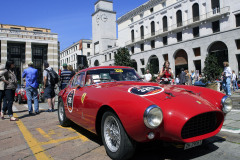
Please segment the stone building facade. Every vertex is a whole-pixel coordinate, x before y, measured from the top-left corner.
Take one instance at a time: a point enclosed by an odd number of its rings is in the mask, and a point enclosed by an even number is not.
[[[114,59],[110,59],[109,55],[114,53],[120,47],[126,47],[130,50],[131,57],[139,73],[144,74],[145,68],[148,66],[156,68],[155,72],[158,72],[162,67],[165,60],[170,61],[170,65],[176,76],[179,72],[180,68],[191,70],[198,70],[200,73],[204,67],[204,62],[207,54],[215,54],[219,59],[219,61],[229,61],[231,68],[236,71],[240,71],[240,5],[239,0],[160,0],[151,0],[136,8],[117,19],[118,29],[118,40],[114,41],[116,45],[111,48],[101,51],[90,58],[93,66],[96,64],[101,65],[108,65],[114,63]],[[95,7],[101,2],[109,5],[113,5],[113,1],[104,0],[100,0],[95,3]],[[102,27],[102,32],[110,30],[104,24]],[[112,9],[111,12],[106,12],[114,16]],[[101,11],[107,10],[100,6]],[[97,26],[93,21],[93,28]],[[111,23],[115,23],[114,19]],[[110,31],[112,34],[115,31]],[[95,63],[97,61],[100,63]]]
[[[54,70],[58,71],[58,34],[52,33],[50,29],[43,28],[29,27],[16,25],[0,24],[0,46],[1,64],[5,64],[7,60],[13,60],[15,63],[16,72],[19,83],[23,83],[22,82],[21,74],[27,66],[28,61],[33,61],[34,67],[38,69],[39,73],[39,78],[38,80],[40,84],[42,81],[43,65],[44,61],[48,61],[50,65]]]
[[[74,70],[77,70],[78,66],[77,65],[77,55],[84,55],[88,57],[92,56],[92,40],[87,40],[83,39],[79,41],[68,47],[60,52],[60,67],[62,70],[62,65],[65,63],[72,66]]]

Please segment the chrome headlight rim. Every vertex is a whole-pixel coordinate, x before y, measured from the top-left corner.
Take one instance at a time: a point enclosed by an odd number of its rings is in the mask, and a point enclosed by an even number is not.
[[[145,110],[144,115],[144,123],[148,128],[153,129],[154,129],[160,126],[163,120],[163,115],[162,111],[160,107],[156,105],[152,105],[150,106]],[[152,113],[150,112],[154,109],[158,109],[160,112],[160,116],[159,114],[160,118],[159,120],[160,122],[158,125],[154,126],[152,126],[148,120],[148,116]]]
[[[229,113],[231,111],[233,106],[232,105],[232,99],[228,96],[227,95],[223,97],[221,101],[223,107],[222,110],[225,114]],[[231,104],[230,109],[226,109],[226,107],[227,107],[225,103],[227,99],[230,99],[231,100]]]

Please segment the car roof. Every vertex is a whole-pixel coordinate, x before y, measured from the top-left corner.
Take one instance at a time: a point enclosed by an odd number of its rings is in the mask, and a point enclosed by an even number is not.
[[[121,66],[98,66],[96,67],[92,67],[81,70],[78,72],[82,72],[85,71],[85,72],[90,70],[103,69],[111,69],[122,68],[123,69],[124,68],[129,69],[133,69],[131,67]]]

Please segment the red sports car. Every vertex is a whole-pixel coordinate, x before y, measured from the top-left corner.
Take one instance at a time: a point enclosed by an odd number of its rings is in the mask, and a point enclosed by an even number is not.
[[[17,102],[17,100],[19,104],[21,104],[27,102],[27,98],[25,86],[23,85],[20,86],[16,89],[15,94],[14,101]],[[40,92],[41,96],[44,92],[42,91]],[[38,100],[39,98],[39,93],[38,95]],[[42,102],[42,99],[41,100]]]
[[[131,157],[134,153],[136,146],[136,142],[148,142],[158,140],[182,144],[185,150],[202,144],[202,140],[216,135],[220,130],[223,124],[226,113],[230,112],[232,108],[232,99],[219,92],[206,88],[191,86],[161,85],[154,83],[143,82],[133,68],[126,67],[114,66],[111,67],[95,67],[82,70],[75,75],[70,81],[67,87],[59,93],[58,114],[59,121],[62,126],[67,126],[71,120],[86,129],[97,134],[101,137],[107,153],[112,159],[126,159]]]

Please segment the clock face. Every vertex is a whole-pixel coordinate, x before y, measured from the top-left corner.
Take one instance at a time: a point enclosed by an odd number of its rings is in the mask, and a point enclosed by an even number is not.
[[[104,23],[105,22],[108,20],[108,17],[104,14],[102,14],[101,19]]]

